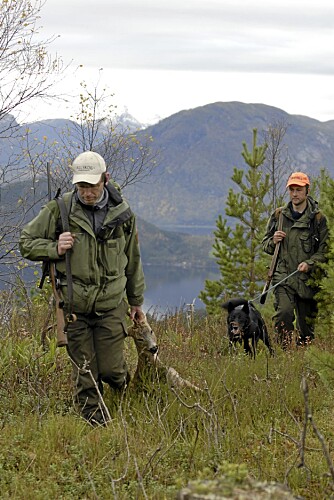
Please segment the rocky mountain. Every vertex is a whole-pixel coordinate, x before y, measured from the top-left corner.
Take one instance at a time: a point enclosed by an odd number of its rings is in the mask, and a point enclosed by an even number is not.
[[[288,149],[291,160],[291,170],[302,170],[313,176],[317,175],[323,166],[334,175],[334,121],[322,122],[305,116],[291,115],[280,109],[262,104],[246,104],[239,102],[218,102],[193,109],[182,111],[169,117],[142,132],[152,134],[154,147],[161,151],[160,164],[150,182],[129,188],[128,195],[135,209],[144,219],[161,227],[184,224],[193,226],[214,224],[218,214],[223,213],[228,190],[232,185],[231,178],[234,166],[245,170],[246,166],[241,155],[243,140],[251,150],[254,128],[258,129],[258,143],[261,143],[261,133],[271,124],[284,121],[288,126],[284,141]]]

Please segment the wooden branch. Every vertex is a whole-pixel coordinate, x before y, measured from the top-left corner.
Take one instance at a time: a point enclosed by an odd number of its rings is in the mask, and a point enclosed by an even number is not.
[[[318,429],[313,419],[312,414],[310,410],[308,396],[308,386],[305,376],[302,379],[302,388],[304,396],[305,406],[305,421],[308,420],[310,423],[317,437],[321,444],[324,456],[327,462],[332,480],[334,485],[334,470],[333,463],[331,459],[330,455],[323,436]],[[306,421],[304,427],[304,430],[306,427]],[[302,459],[305,457],[302,455]]]

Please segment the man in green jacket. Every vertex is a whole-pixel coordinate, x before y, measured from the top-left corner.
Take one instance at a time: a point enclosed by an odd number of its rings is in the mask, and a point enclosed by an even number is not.
[[[284,279],[297,270],[299,271],[275,288],[275,306],[274,324],[278,342],[285,348],[290,344],[294,327],[294,321],[296,315],[297,345],[307,345],[314,337],[314,324],[317,313],[317,304],[314,296],[317,290],[310,285],[309,281],[318,263],[326,262],[328,230],[326,217],[318,210],[317,202],[308,195],[310,183],[308,176],[302,172],[295,172],[288,178],[287,187],[289,191],[290,201],[287,205],[276,210],[270,217],[262,244],[263,250],[270,255],[274,254],[275,246],[280,244],[276,268],[273,277],[272,284],[274,285]],[[280,214],[282,214],[282,229],[278,229]]]
[[[20,240],[20,250],[23,257],[35,261],[54,261],[57,278],[64,303],[64,313],[75,313],[76,320],[67,324],[68,351],[73,364],[73,372],[75,383],[75,402],[82,416],[93,425],[104,425],[107,420],[99,394],[103,392],[103,382],[107,383],[117,394],[124,388],[128,379],[128,374],[123,351],[125,338],[127,334],[126,317],[129,309],[130,320],[141,320],[144,316],[142,309],[145,285],[136,226],[136,219],[128,204],[110,179],[104,159],[97,153],[89,151],[80,154],[72,163],[74,191],[63,195],[68,215],[69,231],[63,230],[57,200],[50,201],[31,222],[24,227]],[[70,254],[71,279],[67,276],[66,251]],[[73,290],[70,294],[69,279],[71,280]]]

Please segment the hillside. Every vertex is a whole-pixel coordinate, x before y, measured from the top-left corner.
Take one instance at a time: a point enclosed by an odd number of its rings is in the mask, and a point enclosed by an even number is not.
[[[151,182],[130,188],[127,194],[137,212],[145,219],[161,227],[172,224],[214,224],[218,214],[223,213],[228,190],[232,185],[230,178],[234,167],[246,168],[241,155],[243,140],[251,147],[253,127],[259,130],[259,142],[261,142],[261,132],[271,124],[284,120],[289,125],[284,141],[292,158],[291,170],[301,169],[315,176],[323,166],[334,174],[334,120],[323,123],[305,116],[291,115],[277,108],[260,104],[245,104],[238,102],[218,102],[175,114],[148,128],[145,132],[151,134],[154,139],[154,147],[161,151],[161,163]]]
[[[215,262],[210,255],[213,243],[213,236],[198,236],[185,234],[169,231],[164,231],[138,217],[138,228],[142,257],[143,261],[145,265],[171,265],[180,266],[186,268],[207,267],[214,266]]]
[[[150,375],[141,386],[133,379],[122,396],[106,389],[101,395],[101,405],[108,410],[111,420],[106,427],[91,427],[81,419],[74,409],[71,395],[73,390],[72,364],[65,348],[56,348],[54,319],[50,318],[46,342],[41,346],[41,333],[48,324],[48,301],[21,295],[3,301],[0,318],[1,355],[0,359],[2,403],[0,409],[1,433],[0,476],[1,498],[18,500],[73,499],[157,499],[216,498],[333,500],[334,475],[333,471],[334,353],[333,336],[327,323],[319,325],[314,342],[309,347],[297,348],[294,343],[285,352],[275,343],[276,356],[268,356],[261,341],[255,359],[246,359],[241,346],[231,351],[226,333],[226,317],[216,318],[195,316],[190,319],[181,312],[165,315],[159,320],[150,317],[150,324],[158,339],[159,357],[163,363],[203,390],[198,393],[187,388],[171,387],[157,369],[157,377],[144,365]],[[125,339],[125,355],[129,370],[132,376],[137,368],[138,355],[132,338]],[[265,318],[269,326],[272,313],[271,304],[266,304]],[[270,327],[269,333],[274,339],[274,333]]]

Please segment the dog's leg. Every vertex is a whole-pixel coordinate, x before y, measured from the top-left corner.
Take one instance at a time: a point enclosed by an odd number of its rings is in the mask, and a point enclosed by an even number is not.
[[[250,347],[249,342],[249,338],[245,336],[244,335],[243,344],[245,354],[250,355],[252,358],[253,354],[252,349]]]
[[[263,322],[262,329],[262,334],[261,338],[263,342],[268,349],[270,353],[270,354],[272,357],[275,353],[274,349],[272,348],[267,329],[265,324]]]
[[[252,341],[251,339],[252,345],[252,354],[255,361],[256,356],[257,344],[257,336],[255,332],[252,335]]]

